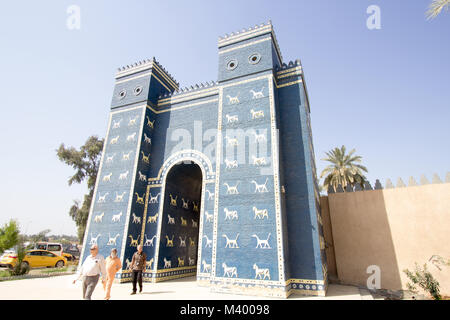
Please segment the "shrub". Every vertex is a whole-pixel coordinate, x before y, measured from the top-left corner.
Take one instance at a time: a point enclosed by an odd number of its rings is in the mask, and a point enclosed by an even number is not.
[[[403,271],[407,276],[412,283],[407,284],[409,290],[416,293],[417,291],[417,286],[418,286],[427,292],[436,300],[441,300],[440,290],[439,288],[440,284],[432,275],[427,269],[426,263],[424,264],[423,269],[419,267],[417,263],[415,263],[415,268],[413,272],[407,269]]]

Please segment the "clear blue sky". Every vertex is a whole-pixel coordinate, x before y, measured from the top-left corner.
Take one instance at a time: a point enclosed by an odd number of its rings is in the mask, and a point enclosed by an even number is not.
[[[272,20],[285,62],[300,58],[303,64],[310,98],[313,135],[318,171],[324,169],[324,152],[343,144],[358,151],[369,170],[370,181],[402,178],[405,182],[413,175],[417,181],[422,173],[430,179],[435,172],[443,178],[450,169],[450,79],[450,13],[443,13],[434,20],[426,21],[425,12],[430,0],[376,1],[351,0],[343,1],[136,1],[15,1],[3,2],[0,14],[0,104],[2,113],[0,131],[1,149],[0,224],[12,217],[17,218],[25,232],[33,234],[49,227],[53,233],[77,234],[75,225],[67,214],[73,199],[82,199],[86,186],[68,186],[67,181],[73,170],[57,160],[55,151],[61,142],[78,147],[92,134],[104,137],[116,68],[153,56],[184,86],[217,79],[217,40],[219,36]],[[381,30],[370,30],[366,27],[367,7],[373,4],[379,5],[381,12]],[[81,8],[81,30],[69,30],[66,26],[67,8],[74,4]]]

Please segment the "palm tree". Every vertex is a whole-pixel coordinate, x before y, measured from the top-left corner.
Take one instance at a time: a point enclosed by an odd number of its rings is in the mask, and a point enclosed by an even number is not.
[[[344,188],[349,184],[353,187],[357,184],[363,185],[367,178],[363,175],[363,171],[368,172],[367,168],[360,164],[362,157],[360,156],[354,155],[355,149],[351,150],[347,155],[345,145],[340,148],[335,148],[327,153],[326,151],[327,158],[321,159],[332,163],[322,171],[320,178],[322,178],[326,175],[323,186],[326,191],[331,186],[335,192],[339,184]]]
[[[450,6],[450,0],[432,0],[432,1],[426,14],[427,14],[427,18],[430,19],[435,18],[443,9],[448,10],[449,10]]]

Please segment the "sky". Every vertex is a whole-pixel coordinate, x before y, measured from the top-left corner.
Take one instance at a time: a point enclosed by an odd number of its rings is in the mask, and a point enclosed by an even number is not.
[[[116,68],[154,56],[175,77],[182,87],[217,79],[218,58],[217,37],[272,20],[285,63],[299,58],[302,62],[311,106],[311,120],[317,168],[319,174],[326,165],[322,159],[326,151],[344,144],[348,150],[355,148],[369,172],[366,176],[373,184],[377,178],[383,183],[389,178],[395,183],[400,176],[406,183],[411,175],[418,181],[423,173],[430,179],[437,172],[443,180],[450,167],[450,79],[450,12],[444,12],[433,20],[427,20],[425,14],[430,0],[367,1],[363,0],[268,1],[262,0],[230,1],[101,1],[15,1],[4,2],[0,11],[0,98],[1,118],[0,225],[15,217],[19,221],[22,232],[29,234],[50,228],[52,234],[76,234],[76,226],[67,213],[74,199],[82,199],[87,190],[86,184],[68,186],[67,181],[74,170],[56,159],[56,150],[61,143],[79,148],[90,135],[105,136]],[[367,7],[377,5],[380,9],[380,29],[369,29]],[[71,15],[67,10],[73,4],[80,9],[80,28],[70,29],[67,22]]]

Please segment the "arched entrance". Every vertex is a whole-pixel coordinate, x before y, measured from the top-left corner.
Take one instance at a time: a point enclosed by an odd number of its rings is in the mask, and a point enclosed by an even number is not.
[[[172,273],[175,279],[184,275],[189,276],[195,274],[197,268],[200,216],[202,202],[203,176],[202,170],[199,165],[191,161],[183,161],[175,164],[168,170],[165,179],[161,208],[160,236],[159,249],[157,255],[157,270],[166,271]]]

